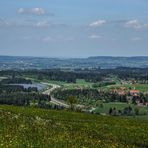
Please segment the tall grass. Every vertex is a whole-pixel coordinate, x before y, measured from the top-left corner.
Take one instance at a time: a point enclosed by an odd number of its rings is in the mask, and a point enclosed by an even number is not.
[[[65,111],[60,111],[39,109],[24,107],[20,107],[1,105],[0,108],[0,147],[23,147],[21,148],[31,147],[35,148],[37,147],[41,148],[56,147],[79,147],[77,148],[84,147],[119,147],[148,147],[148,122],[139,120],[120,118],[122,117],[117,117],[101,116],[84,114]]]

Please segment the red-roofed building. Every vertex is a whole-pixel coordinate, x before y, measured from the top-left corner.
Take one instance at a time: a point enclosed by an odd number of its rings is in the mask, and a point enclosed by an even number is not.
[[[140,92],[139,90],[130,90],[130,95],[133,96],[139,96]]]

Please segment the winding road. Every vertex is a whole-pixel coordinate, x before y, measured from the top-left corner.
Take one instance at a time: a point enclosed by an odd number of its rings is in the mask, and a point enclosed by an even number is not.
[[[48,83],[42,82],[40,83],[48,86],[52,86],[53,87],[48,89],[44,91],[43,90],[43,94],[50,95],[51,97],[51,101],[50,102],[56,105],[62,106],[66,108],[69,108],[69,104],[68,106],[65,102],[55,98],[51,96],[51,92],[58,88],[60,88],[60,86],[59,85]]]

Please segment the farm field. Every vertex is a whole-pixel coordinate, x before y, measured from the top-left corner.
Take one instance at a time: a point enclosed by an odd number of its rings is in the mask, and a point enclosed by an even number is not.
[[[121,85],[120,82],[121,81],[114,76],[113,76],[109,79],[116,82],[116,84],[114,85],[110,85],[101,87],[102,90],[107,91],[112,88],[117,88],[124,87],[128,90],[126,91],[129,91],[129,88],[139,90],[140,92],[147,93],[148,91],[148,84],[125,84]],[[48,83],[54,84],[62,86],[66,89],[76,89],[93,88],[92,85],[96,83],[87,82],[83,79],[78,79],[77,78],[76,83],[68,83],[61,81],[44,80],[42,80]],[[42,82],[38,80],[36,80],[38,79],[34,76],[31,78],[29,78],[36,82]],[[100,89],[99,86],[98,89]]]
[[[83,79],[77,79],[75,84],[73,83],[67,83],[64,85],[63,85],[65,89],[81,89],[88,88],[92,88],[92,85],[95,83],[87,82]]]
[[[148,92],[148,84],[136,84],[132,86],[136,88],[134,89],[136,89],[142,92]]]
[[[129,119],[125,118],[118,117],[102,116],[85,114],[73,112],[39,109],[24,107],[19,107],[4,105],[0,105],[0,147],[42,147],[44,144],[44,147],[74,147],[78,148],[83,147],[106,147],[110,148],[119,147],[123,148],[128,147],[148,147],[148,121],[144,120]]]
[[[87,82],[83,79],[78,79],[77,78],[76,83],[67,83],[62,81],[42,80],[48,83],[50,83],[62,86],[67,89],[73,89],[82,88],[80,89],[87,88],[93,88],[92,85],[96,83]],[[111,80],[116,82],[116,84],[115,85],[111,85],[100,87],[104,90],[108,91],[108,89],[115,88],[126,87],[128,91],[130,89],[128,88],[139,90],[141,92],[148,92],[148,84],[125,84],[121,85],[120,82],[119,78],[118,80],[115,76],[109,79],[111,79]],[[36,82],[42,82],[38,80],[37,80],[34,75],[31,79]]]
[[[120,102],[112,102],[108,103],[103,103],[103,107],[102,108],[98,107],[100,108],[96,108],[95,112],[100,113],[104,113],[108,114],[110,108],[114,108],[115,106],[116,110],[122,110],[126,107],[130,107],[128,106],[132,107],[133,111],[135,109],[133,108],[138,108],[139,110],[139,115],[137,116],[135,116],[135,118],[140,119],[147,119],[148,121],[148,108],[146,107],[141,107],[133,104],[129,104]],[[129,116],[132,117],[134,116]],[[146,115],[143,115],[144,114]]]
[[[87,82],[83,79],[78,79],[77,78],[76,83],[68,83],[61,81],[47,80],[45,79],[41,81],[42,80],[38,80],[34,77],[28,77],[28,79],[30,79],[34,81],[35,82],[42,82],[54,84],[64,87],[66,89],[72,89],[83,88],[81,89],[86,88],[92,88],[92,85],[95,83]]]
[[[120,85],[122,84],[115,84],[117,85],[112,85],[103,87],[104,90],[107,90],[111,88],[115,88],[126,87],[128,91],[130,89],[128,88],[139,90],[140,92],[147,93],[148,91],[148,84],[126,84]]]

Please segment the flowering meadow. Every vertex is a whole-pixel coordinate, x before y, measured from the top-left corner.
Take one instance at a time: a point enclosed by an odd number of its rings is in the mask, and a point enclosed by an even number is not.
[[[129,147],[127,148],[144,147],[148,147],[148,120],[140,120],[117,117],[103,116],[86,114],[82,113],[78,113],[67,111],[61,111],[49,110],[34,108],[24,107],[20,107],[4,105],[0,105],[0,147],[5,148],[48,148],[52,147],[61,148],[65,147],[72,148],[88,148],[86,147],[95,148],[115,148],[117,147],[122,148]]]

